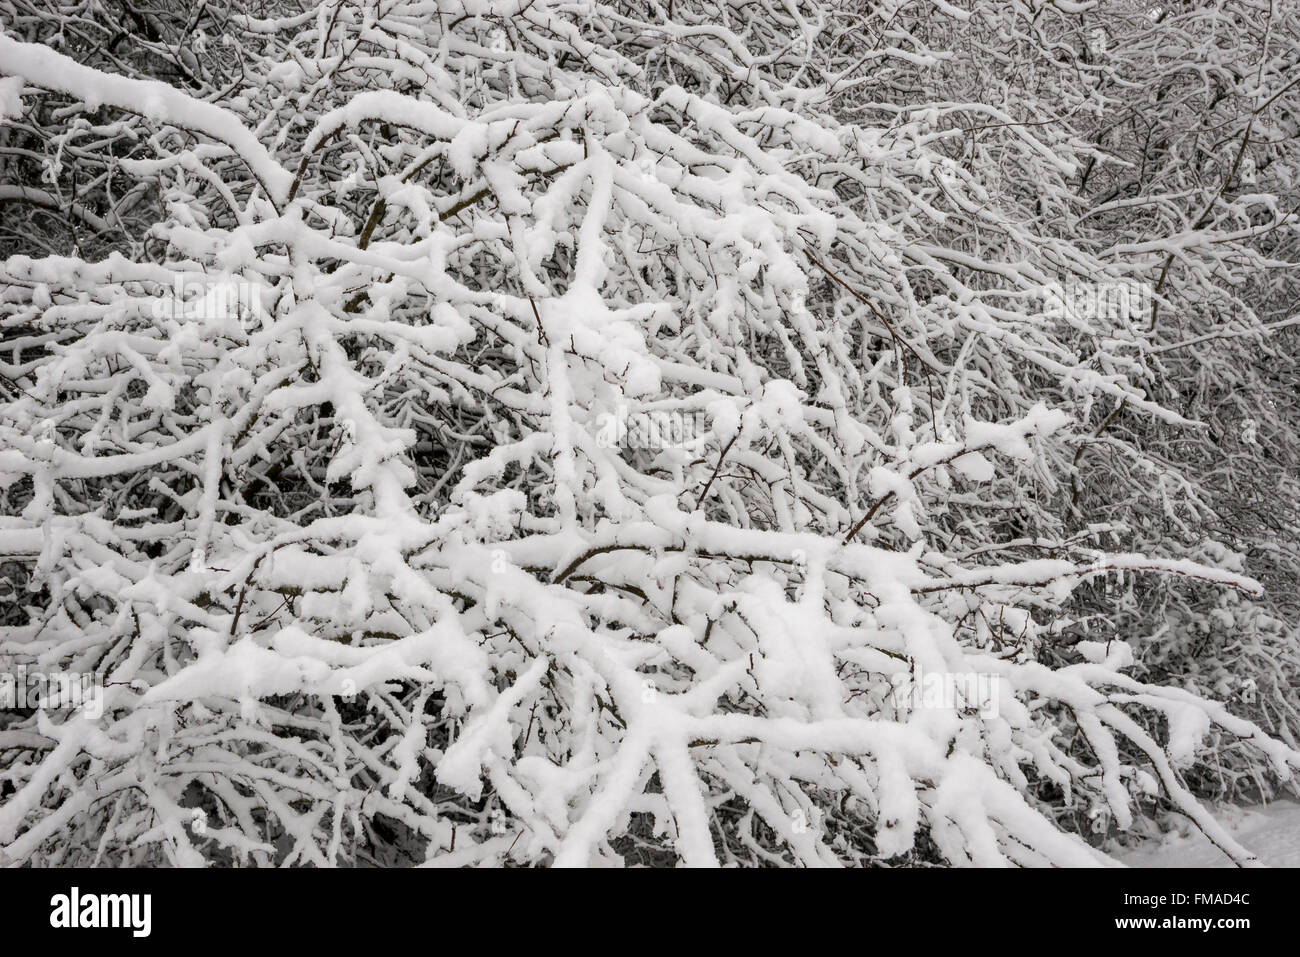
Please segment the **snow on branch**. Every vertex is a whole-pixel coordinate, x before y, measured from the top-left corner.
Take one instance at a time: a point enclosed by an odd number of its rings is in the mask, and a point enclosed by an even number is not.
[[[7,194],[120,230],[130,243],[16,251],[0,260],[0,558],[17,585],[0,622],[0,659],[15,670],[96,675],[97,708],[16,710],[0,723],[1,842],[7,862],[83,864],[862,864],[1112,865],[1105,840],[1171,811],[1186,815],[1239,864],[1253,858],[1216,824],[1189,776],[1229,749],[1262,787],[1285,787],[1300,767],[1295,741],[1204,689],[1186,690],[1144,664],[1156,629],[1090,612],[1098,591],[1118,610],[1181,587],[1234,624],[1262,588],[1227,546],[1124,542],[1125,521],[1187,523],[1200,487],[1159,444],[1204,413],[1156,375],[1142,317],[1056,311],[1046,299],[1062,274],[1116,283],[1159,261],[1165,249],[1074,241],[1084,173],[1111,149],[1053,125],[1089,104],[988,105],[968,52],[1015,27],[1001,3],[848,16],[833,4],[684,2],[653,14],[624,4],[278,3],[228,20],[234,43],[197,49],[175,85],[148,78],[171,49],[145,42],[118,57],[0,36],[0,72],[75,103],[27,89],[6,116],[47,133],[22,149],[44,183]],[[1055,69],[1057,53],[1017,33],[1035,69]],[[1045,37],[1075,30],[1060,11],[1044,16]],[[952,64],[944,89],[923,90],[935,63]],[[1139,486],[1161,502],[1124,511]]]

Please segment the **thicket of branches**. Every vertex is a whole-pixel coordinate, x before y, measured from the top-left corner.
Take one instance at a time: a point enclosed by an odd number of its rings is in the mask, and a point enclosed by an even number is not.
[[[0,656],[9,668],[103,675],[104,715],[34,710],[0,714],[0,845],[8,862],[38,864],[1105,864],[1107,847],[1183,815],[1240,864],[1253,860],[1206,810],[1207,801],[1272,798],[1300,769],[1297,335],[1300,11],[1258,0],[1204,4],[675,0],[669,3],[448,0],[0,0]],[[696,441],[649,449],[600,437],[611,415],[697,416],[708,428]],[[984,676],[999,693],[935,708],[903,693],[929,675]],[[1057,309],[1052,290],[1079,285],[1150,290],[1117,310]]]

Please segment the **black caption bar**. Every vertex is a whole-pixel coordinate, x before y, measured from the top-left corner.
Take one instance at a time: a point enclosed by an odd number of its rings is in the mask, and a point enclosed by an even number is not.
[[[10,870],[0,872],[7,930],[82,945],[98,937],[126,948],[191,942],[274,945],[375,945],[426,927],[431,940],[474,931],[496,946],[518,934],[531,939],[577,926],[586,940],[637,938],[643,946],[662,938],[666,949],[716,936],[722,942],[753,934],[761,941],[775,921],[791,932],[808,931],[810,944],[843,932],[847,943],[882,930],[923,934],[928,943],[962,942],[1005,921],[1023,933],[1087,941],[1112,937],[1180,940],[1193,934],[1227,943],[1258,931],[1277,933],[1288,924],[1293,872],[1204,870],[1055,870],[1051,871],[879,870],[848,872],[623,873],[409,870]]]

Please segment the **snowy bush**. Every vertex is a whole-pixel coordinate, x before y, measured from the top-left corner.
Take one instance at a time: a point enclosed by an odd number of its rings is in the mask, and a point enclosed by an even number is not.
[[[1252,859],[1195,799],[1196,778],[1224,753],[1267,794],[1300,768],[1288,721],[1244,717],[1238,689],[1135,666],[1141,630],[1080,634],[1080,599],[1174,582],[1234,621],[1233,598],[1262,592],[1230,549],[1112,548],[1122,516],[1080,519],[1079,451],[1114,407],[1155,435],[1193,426],[1196,413],[1152,389],[1131,352],[1137,319],[1053,314],[1044,299],[1063,276],[1120,283],[1146,268],[1033,215],[1024,184],[1062,185],[1086,163],[1086,145],[1026,124],[961,153],[969,124],[1015,125],[1004,104],[885,101],[889,88],[933,69],[958,91],[960,60],[901,35],[866,50],[862,24],[834,4],[341,0],[310,5],[228,2],[208,16],[163,2],[145,10],[139,34],[118,41],[115,8],[79,2],[40,16],[22,0],[0,0],[0,80],[9,252],[0,265],[0,569],[9,577],[0,652],[13,669],[102,674],[104,712],[24,710],[0,718],[0,845],[8,862],[40,864],[981,864],[1106,864],[1101,839],[1174,807],[1239,863]],[[915,36],[959,37],[971,14],[943,4],[891,6]],[[692,423],[664,441],[629,441],[607,423],[625,416]],[[1291,701],[1294,657],[1271,676],[1270,699]],[[1130,442],[1114,457],[1140,471],[1152,450]],[[1289,634],[1275,618],[1255,633]]]

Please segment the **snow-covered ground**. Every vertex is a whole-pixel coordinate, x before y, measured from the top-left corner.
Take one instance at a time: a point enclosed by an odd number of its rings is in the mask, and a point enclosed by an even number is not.
[[[1258,854],[1265,865],[1272,867],[1300,867],[1300,802],[1280,801],[1264,807],[1218,812],[1217,817],[1241,844]],[[1154,868],[1213,867],[1231,867],[1232,862],[1193,827],[1189,835],[1172,834],[1158,841],[1152,841],[1118,855],[1128,866]]]

